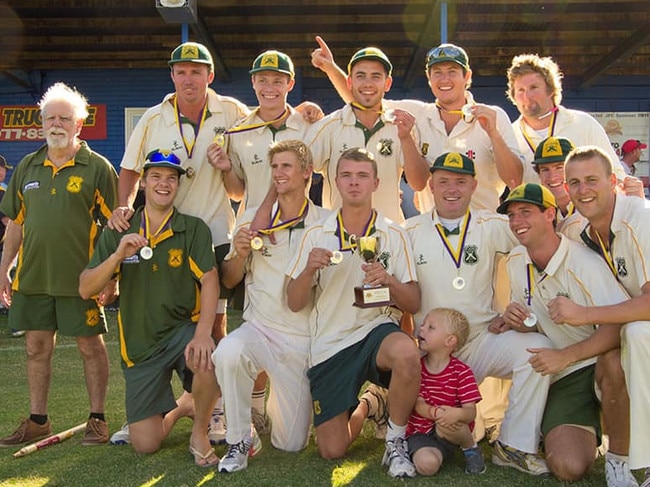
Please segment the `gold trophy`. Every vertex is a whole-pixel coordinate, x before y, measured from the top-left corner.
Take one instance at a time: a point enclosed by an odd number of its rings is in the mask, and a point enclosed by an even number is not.
[[[389,306],[394,304],[391,300],[388,286],[383,285],[375,286],[364,284],[365,285],[354,287],[355,299],[354,306],[362,308],[379,307]],[[378,253],[378,238],[375,236],[362,236],[354,239],[357,244],[357,253],[366,263],[370,263],[376,260]],[[353,241],[352,235],[349,241]]]

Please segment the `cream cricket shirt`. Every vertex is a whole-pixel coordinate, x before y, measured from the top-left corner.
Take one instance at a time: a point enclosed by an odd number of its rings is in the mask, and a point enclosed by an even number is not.
[[[493,309],[495,260],[498,254],[506,254],[518,244],[509,227],[507,217],[483,210],[471,211],[463,246],[459,256],[458,251],[461,243],[463,222],[460,227],[460,235],[451,235],[447,237],[453,252],[460,257],[456,261],[450,254],[436,226],[440,221],[435,209],[434,212],[415,216],[407,220],[404,225],[412,246],[416,271],[421,292],[421,309],[414,315],[416,335],[426,314],[432,309],[438,307],[448,307],[460,310],[466,315],[470,324],[469,342],[475,337],[499,314]],[[456,289],[453,284],[454,280],[460,276],[465,284],[462,289]]]
[[[273,142],[287,140],[304,140],[309,123],[304,120],[303,116],[293,108],[289,106],[290,114],[282,128],[277,130],[267,126],[244,132],[228,134],[229,147],[228,151],[232,163],[233,169],[239,178],[245,182],[246,193],[245,200],[245,208],[258,207],[262,202],[271,184],[271,170],[268,158],[269,147]],[[237,122],[236,126],[261,124],[265,122],[257,115],[257,110],[249,116]]]
[[[360,341],[377,325],[390,322],[398,323],[401,317],[401,312],[395,308],[387,307],[362,309],[353,306],[354,298],[354,287],[362,284],[364,273],[361,268],[363,262],[358,254],[343,250],[343,262],[329,266],[316,273],[313,284],[314,288],[314,305],[310,315],[311,351],[311,366],[319,364],[344,349]],[[403,229],[387,220],[378,214],[375,224],[375,231],[374,235],[378,236],[379,261],[385,265],[388,272],[396,277],[402,283],[417,281],[409,241]],[[333,251],[341,249],[337,234],[337,213],[333,213],[307,230],[296,255],[290,264],[287,273],[290,278],[297,278],[306,265],[311,248],[325,248]]]
[[[590,250],[562,235],[560,245],[544,270],[540,271],[533,265],[525,247],[519,246],[512,250],[507,260],[507,268],[511,283],[511,300],[527,307],[535,314],[539,331],[549,337],[556,348],[561,349],[582,341],[588,338],[595,332],[597,324],[578,326],[573,326],[566,324],[558,325],[553,322],[548,313],[548,302],[558,296],[564,296],[582,306],[601,306],[620,303],[628,298],[623,288],[615,280],[603,260]],[[597,357],[592,357],[569,366],[551,379],[555,381],[579,369],[596,362]]]
[[[365,130],[367,134],[372,133],[366,143],[364,128],[359,127],[353,110],[349,104],[310,126],[305,139],[314,156],[314,170],[323,174],[323,206],[327,208],[338,208],[341,204],[341,198],[335,184],[336,168],[339,157],[345,150],[356,147],[365,148],[374,155],[378,166],[379,188],[373,195],[373,207],[390,220],[399,223],[405,221],[400,206],[400,181],[404,164],[400,141],[397,135],[397,129],[394,124],[387,122],[383,113],[372,130]],[[416,133],[413,133],[417,146],[419,138]]]
[[[147,110],[138,123],[131,136],[121,163],[122,168],[141,172],[147,154],[154,149],[171,150],[182,160],[182,167],[189,172],[180,179],[179,191],[174,204],[181,213],[198,217],[205,221],[210,228],[214,246],[229,243],[228,235],[234,224],[235,218],[225,189],[221,172],[210,165],[207,159],[207,150],[216,135],[223,132],[248,113],[248,109],[235,99],[218,95],[212,90],[208,88],[208,112],[195,140],[192,124],[182,123],[183,131],[181,135],[173,102],[173,94],[166,95],[162,103]],[[188,147],[192,147],[191,158],[188,153]]]
[[[289,262],[296,254],[305,231],[330,213],[329,211],[310,203],[305,219],[293,227],[274,232],[276,243],[272,244],[267,236],[262,236],[265,246],[259,251],[252,250],[245,266],[245,302],[243,314],[244,321],[252,321],[287,335],[309,336],[309,315],[311,310],[307,308],[295,313],[288,309],[284,281]],[[240,228],[249,226],[258,208],[250,208],[239,218],[233,236]],[[225,260],[233,259],[235,252],[233,243]],[[276,204],[273,213],[278,209]]]

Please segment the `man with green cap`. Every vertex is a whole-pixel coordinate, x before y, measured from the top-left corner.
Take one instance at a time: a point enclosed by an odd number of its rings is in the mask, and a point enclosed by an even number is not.
[[[626,426],[629,420],[628,402],[620,400],[609,385],[612,375],[609,369],[620,370],[619,355],[621,324],[602,325],[597,322],[586,322],[578,326],[553,319],[548,303],[558,296],[566,296],[580,305],[589,307],[616,304],[626,301],[627,295],[623,287],[616,281],[602,258],[579,243],[557,233],[555,227],[557,209],[555,199],[549,189],[538,184],[528,183],[513,189],[498,211],[508,216],[510,228],[521,244],[510,252],[506,263],[511,284],[511,301],[504,314],[507,327],[524,334],[535,330],[549,337],[552,347],[530,347],[530,363],[537,373],[552,378],[541,427],[547,464],[551,472],[562,481],[574,481],[583,478],[593,466],[601,433],[601,413],[610,438],[610,449],[621,446],[620,439],[627,440]],[[630,487],[638,485],[626,465],[614,470],[613,458],[607,453],[606,483],[610,487]],[[619,371],[619,383],[625,383]]]
[[[420,326],[429,310],[442,306],[461,310],[470,322],[470,333],[466,344],[456,352],[456,357],[471,367],[479,384],[487,377],[512,380],[508,405],[498,438],[494,445],[493,462],[534,475],[541,475],[548,472],[545,463],[537,454],[539,432],[549,380],[536,373],[528,362],[530,354],[526,349],[551,347],[550,340],[539,334],[523,335],[503,329],[503,318],[494,306],[496,290],[494,279],[497,257],[508,253],[517,244],[505,218],[491,211],[470,209],[473,195],[478,184],[474,162],[463,154],[451,152],[442,154],[434,160],[429,185],[435,201],[435,208],[430,212],[410,218],[404,225],[413,247],[416,271],[421,291],[421,307],[414,316],[416,337]]]
[[[400,223],[405,220],[400,208],[400,182],[403,172],[413,190],[422,190],[428,178],[428,164],[419,151],[415,142],[419,139],[414,129],[415,117],[405,110],[389,110],[384,101],[384,94],[389,91],[392,84],[392,64],[384,52],[375,47],[367,47],[356,52],[350,59],[346,81],[347,88],[351,94],[351,103],[334,112],[310,127],[305,140],[314,154],[314,170],[323,174],[323,207],[335,208],[341,205],[341,198],[335,183],[335,166],[341,153],[353,147],[364,147],[376,157],[379,174],[380,185],[373,198],[373,206],[391,220]]]
[[[79,289],[81,296],[87,298],[96,294],[117,271],[122,293],[120,308],[120,349],[126,385],[126,409],[131,444],[138,453],[152,453],[157,451],[173,425],[173,415],[166,414],[177,407],[170,381],[173,370],[177,372],[185,390],[193,393],[193,426],[189,446],[197,466],[208,467],[218,464],[218,458],[211,447],[207,432],[218,390],[210,357],[215,347],[212,331],[219,293],[219,284],[210,230],[201,219],[183,214],[174,208],[181,176],[187,174],[180,158],[170,151],[155,150],[146,155],[141,183],[145,193],[145,207],[136,211],[126,232],[108,229],[102,233],[90,263],[80,276]]]

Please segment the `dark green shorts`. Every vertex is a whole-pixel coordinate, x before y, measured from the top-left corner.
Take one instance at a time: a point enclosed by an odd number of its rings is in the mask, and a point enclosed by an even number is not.
[[[595,365],[591,365],[578,370],[555,382],[550,386],[541,427],[542,432],[545,436],[554,428],[561,425],[570,424],[594,428],[599,444],[601,436],[601,426],[600,417],[601,407],[594,388],[595,374]]]
[[[365,382],[370,381],[380,386],[388,388],[390,381],[390,371],[381,371],[376,368],[376,357],[381,344],[388,335],[395,332],[403,333],[397,324],[391,323],[385,323],[377,326],[362,340],[342,350],[324,362],[316,365],[308,370],[307,374],[310,381],[310,386],[313,402],[314,425],[317,426],[355,407],[358,403],[358,396],[360,389]]]
[[[9,327],[21,330],[38,330],[55,331],[66,336],[79,337],[100,335],[107,332],[107,326],[103,307],[99,307],[94,299],[84,300],[80,297],[59,297],[41,294],[29,295],[18,292],[13,292],[11,306],[9,310]]]
[[[159,414],[164,414],[177,407],[171,383],[173,370],[177,373],[182,382],[184,390],[191,392],[193,374],[185,363],[184,354],[185,347],[193,337],[196,328],[196,324],[188,324],[179,328],[166,344],[147,360],[128,367],[122,366],[126,385],[125,398],[127,422],[130,423],[140,421]]]

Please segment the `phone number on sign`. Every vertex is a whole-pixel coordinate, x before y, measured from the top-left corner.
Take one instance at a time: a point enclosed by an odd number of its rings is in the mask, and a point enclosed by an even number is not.
[[[12,141],[23,140],[31,140],[44,139],[44,132],[42,128],[31,128],[27,129],[19,128],[0,128],[0,140],[8,140]]]

